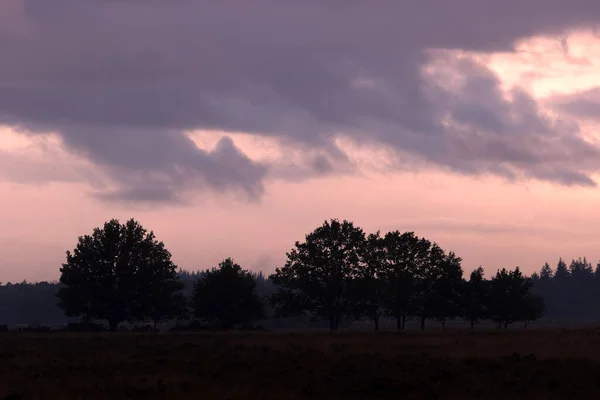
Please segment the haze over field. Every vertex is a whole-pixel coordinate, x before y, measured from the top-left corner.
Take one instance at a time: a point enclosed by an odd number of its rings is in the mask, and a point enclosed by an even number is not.
[[[599,260],[600,147],[597,134],[600,121],[600,1],[529,0],[327,1],[258,0],[253,2],[192,0],[158,1],[2,0],[0,10],[0,281],[55,280],[66,250],[75,246],[77,237],[113,218],[136,218],[165,242],[180,267],[193,270],[209,268],[229,256],[247,268],[269,273],[282,263],[294,242],[329,218],[349,219],[367,231],[413,230],[461,256],[466,273],[482,264],[490,274],[498,268],[519,266],[529,274],[545,263],[586,255],[592,261]]]

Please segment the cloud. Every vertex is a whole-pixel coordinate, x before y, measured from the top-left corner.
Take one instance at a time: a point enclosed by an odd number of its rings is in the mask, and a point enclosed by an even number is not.
[[[592,26],[600,20],[600,2],[588,0],[483,1],[479,0],[376,1],[336,0],[324,1],[258,0],[251,3],[229,0],[214,2],[205,0],[100,2],[63,0],[4,0],[0,5],[0,124],[20,127],[31,134],[58,132],[68,150],[85,156],[106,171],[118,188],[99,196],[108,199],[175,201],[183,191],[201,188],[242,191],[252,198],[260,198],[266,176],[285,174],[251,160],[226,137],[212,153],[198,149],[186,134],[197,129],[245,132],[278,139],[318,155],[309,159],[307,169],[317,174],[334,171],[342,158],[334,140],[342,134],[360,143],[390,146],[398,155],[398,163],[421,162],[467,174],[492,173],[514,179],[523,176],[566,184],[593,185],[589,175],[599,167],[597,160],[598,149],[580,138],[577,126],[548,118],[529,95],[517,89],[505,96],[497,76],[480,64],[455,54],[456,50],[487,52],[512,50],[515,42],[532,35],[561,34],[567,30]]]
[[[546,101],[549,105],[562,112],[567,113],[579,119],[584,119],[597,122],[600,121],[600,87],[568,95],[556,95]]]
[[[29,146],[6,149],[0,148],[0,181],[16,182],[22,184],[71,183],[89,182],[97,188],[105,187],[106,183],[105,179],[95,171],[89,163],[65,153],[52,144],[41,142],[36,142]],[[7,135],[3,131],[1,135]]]
[[[573,228],[563,225],[557,225],[545,223],[537,226],[530,224],[515,223],[508,221],[504,223],[477,222],[465,220],[438,218],[436,219],[422,219],[408,220],[404,222],[405,226],[410,226],[417,236],[428,237],[431,232],[437,233],[442,232],[447,235],[465,235],[477,237],[484,240],[492,236],[514,236],[544,239],[550,237],[567,237],[571,239],[581,240],[593,233],[590,231]],[[396,224],[395,226],[385,226],[381,228],[381,232],[394,231],[398,229]]]

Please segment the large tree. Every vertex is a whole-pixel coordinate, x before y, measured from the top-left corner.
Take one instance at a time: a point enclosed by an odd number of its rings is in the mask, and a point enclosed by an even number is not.
[[[279,315],[286,314],[301,314],[308,313],[315,317],[328,319],[331,331],[337,329],[342,316],[349,313],[348,286],[360,266],[365,244],[365,235],[361,228],[355,227],[352,222],[334,219],[325,223],[307,235],[304,242],[296,242],[295,247],[287,255],[287,263],[281,268],[277,268],[271,279],[279,288],[278,292],[271,298]]]
[[[192,307],[196,317],[210,321],[218,320],[222,328],[230,329],[236,324],[244,323],[264,317],[264,306],[262,300],[256,292],[257,280],[253,274],[245,270],[231,259],[227,258],[219,264],[218,268],[204,271],[202,277],[195,283],[192,301]]]
[[[149,232],[133,219],[123,224],[114,219],[105,223],[103,228],[96,228],[91,235],[80,236],[74,250],[66,253],[67,262],[62,265],[60,283],[64,285],[58,292],[59,305],[68,316],[82,317],[86,319],[99,319],[108,321],[110,329],[114,331],[120,322],[137,320],[152,319],[156,320],[176,315],[181,287],[177,278],[177,267],[171,260],[171,255],[162,242],[157,241],[153,232]]]

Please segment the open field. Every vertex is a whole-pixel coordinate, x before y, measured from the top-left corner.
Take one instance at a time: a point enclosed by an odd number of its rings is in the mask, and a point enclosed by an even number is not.
[[[0,334],[0,398],[21,399],[113,399],[122,398],[145,399],[362,399],[369,398],[440,399],[444,398],[481,399],[519,399],[600,398],[600,330],[555,330],[495,332],[370,333],[346,332],[333,333],[298,333],[130,334],[8,333]]]

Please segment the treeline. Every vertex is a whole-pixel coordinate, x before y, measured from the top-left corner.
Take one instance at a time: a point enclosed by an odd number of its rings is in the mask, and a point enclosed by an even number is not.
[[[514,271],[500,270],[488,281],[484,278],[482,268],[473,272],[468,280],[464,279],[460,258],[452,252],[446,252],[437,244],[410,232],[402,233],[398,231],[366,235],[361,228],[348,221],[331,220],[307,235],[304,242],[297,242],[291,252],[287,253],[287,263],[270,277],[279,289],[270,299],[278,315],[295,315],[307,313],[315,317],[329,320],[330,329],[336,330],[342,317],[371,320],[377,330],[382,316],[395,317],[397,329],[404,329],[407,318],[417,318],[423,330],[427,320],[438,320],[444,326],[446,321],[461,318],[469,321],[472,327],[481,320],[490,319],[503,328],[516,321],[530,321],[539,318],[544,310],[543,299],[531,294],[532,280],[522,275],[517,267]]]
[[[531,277],[534,284],[533,291],[545,299],[547,307],[547,315],[553,318],[568,320],[593,321],[599,319],[600,315],[600,263],[594,267],[585,257],[572,260],[568,265],[561,257],[555,268],[546,263],[539,272],[534,273]]]
[[[56,294],[63,285],[58,282],[31,282],[24,281],[17,283],[8,282],[0,285],[0,324],[37,326],[42,325],[61,325],[78,321],[79,318],[66,316],[64,310],[58,306]],[[182,293],[186,299],[190,299],[193,292],[194,283],[204,275],[202,271],[191,272],[183,270],[178,270],[177,275],[183,286]],[[272,282],[261,273],[254,274],[256,281],[256,291],[261,298],[269,297],[276,289]],[[267,307],[268,316],[272,314]]]
[[[526,278],[517,267],[511,271],[502,268],[487,280],[480,267],[464,278],[460,258],[436,244],[411,232],[366,233],[349,221],[330,220],[311,232],[288,253],[286,264],[268,278],[245,270],[228,257],[216,268],[191,273],[177,269],[164,245],[133,219],[122,225],[115,219],[80,239],[61,269],[60,283],[24,283],[0,285],[0,324],[54,324],[78,321],[106,321],[113,331],[122,322],[157,322],[177,320],[179,326],[191,322],[216,324],[225,329],[259,320],[282,321],[281,317],[328,321],[330,329],[337,329],[344,320],[370,320],[377,330],[382,318],[394,318],[398,329],[405,329],[407,319],[417,320],[423,330],[427,320],[439,321],[442,325],[451,320],[465,320],[472,326],[487,319],[504,328],[516,321],[528,322],[544,316],[556,318],[572,316],[581,319],[595,319],[600,297],[600,267],[595,271],[586,259],[573,260],[569,268],[561,258],[555,271],[547,263],[540,272]]]

